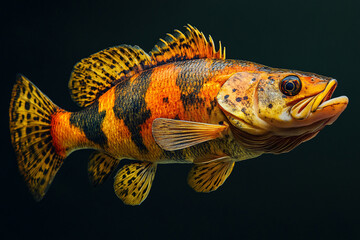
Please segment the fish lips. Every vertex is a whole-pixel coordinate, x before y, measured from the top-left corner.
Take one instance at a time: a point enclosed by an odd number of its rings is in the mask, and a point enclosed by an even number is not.
[[[295,104],[290,110],[290,115],[295,119],[307,124],[311,124],[311,123],[326,119],[329,119],[328,125],[335,121],[340,114],[344,111],[347,106],[349,100],[346,96],[342,96],[334,98],[331,97],[337,86],[337,82],[335,79],[331,79],[323,91],[313,96],[304,99]]]

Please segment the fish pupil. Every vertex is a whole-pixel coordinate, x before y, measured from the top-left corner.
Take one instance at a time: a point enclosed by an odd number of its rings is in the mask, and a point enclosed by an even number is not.
[[[287,91],[291,91],[295,88],[295,84],[292,82],[287,82],[285,86],[285,88]]]

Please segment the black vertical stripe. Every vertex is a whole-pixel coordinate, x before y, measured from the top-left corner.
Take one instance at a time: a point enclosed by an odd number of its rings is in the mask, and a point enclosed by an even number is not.
[[[113,109],[116,117],[123,120],[125,124],[128,128],[131,134],[131,138],[141,152],[148,152],[148,150],[144,144],[143,139],[140,132],[141,126],[151,115],[151,111],[147,109],[147,105],[145,101],[145,97],[147,90],[149,86],[152,70],[151,69],[143,72],[131,83],[131,85],[129,81],[117,85],[115,91],[115,103]]]
[[[103,131],[102,132],[101,126],[106,114],[106,110],[99,113],[99,104],[96,100],[92,105],[79,112],[72,113],[70,117],[70,124],[74,125],[82,130],[87,138],[91,141],[102,146],[107,144],[107,138]]]
[[[199,105],[203,104],[204,100],[198,96],[202,88],[204,83],[209,77],[210,72],[209,69],[206,69],[206,60],[193,60],[189,61],[185,61],[179,62],[175,65],[181,69],[177,77],[176,81],[176,85],[180,88],[181,92],[180,98],[182,102],[184,107],[186,110],[193,105]]]
[[[186,110],[187,109],[192,106],[204,106],[204,99],[198,96],[202,88],[206,81],[212,77],[221,73],[221,71],[229,67],[231,67],[236,63],[232,60],[202,59],[196,59],[198,60],[193,60],[177,62],[176,65],[180,70],[179,74],[176,80],[176,85],[180,88],[181,92],[181,100]],[[207,64],[211,61],[210,65]]]

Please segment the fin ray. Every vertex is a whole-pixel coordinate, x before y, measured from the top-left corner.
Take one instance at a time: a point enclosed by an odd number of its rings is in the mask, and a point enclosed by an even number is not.
[[[152,184],[156,171],[156,164],[148,162],[139,162],[137,163],[127,164],[120,169],[115,177],[114,185],[114,189],[116,194],[124,203],[128,205],[139,205],[145,200],[148,195],[151,188]]]
[[[209,192],[217,190],[225,181],[231,173],[233,169],[235,162],[229,158],[223,157],[221,159],[214,161],[206,163],[200,164],[195,164],[190,171],[188,177],[188,183],[195,191],[200,192]]]
[[[82,60],[75,65],[68,85],[71,92],[72,99],[80,106],[84,107],[89,105],[93,102],[106,91],[116,84],[127,79],[133,75],[151,66],[150,56],[137,46],[121,45],[120,46],[108,48],[94,54],[89,57]]]
[[[162,118],[158,118],[153,121],[152,128],[152,133],[155,140],[161,148],[168,151],[172,151],[187,148],[203,142],[215,139],[222,136],[223,132],[225,132],[228,126],[220,125],[203,123],[171,119]]]
[[[121,160],[113,157],[103,152],[98,151],[94,151],[90,156],[90,160],[88,164],[88,170],[89,178],[93,186],[97,186],[103,183],[114,170]]]

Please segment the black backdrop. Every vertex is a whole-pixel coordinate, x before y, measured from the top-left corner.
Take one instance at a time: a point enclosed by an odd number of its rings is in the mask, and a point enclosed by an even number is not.
[[[221,239],[225,238],[250,239],[360,239],[360,194],[359,121],[359,70],[360,20],[359,1],[338,1],[220,1],[86,1],[52,2],[13,1],[1,7],[2,32],[1,37],[1,105],[3,114],[1,120],[2,152],[0,172],[1,191],[0,214],[3,222],[0,226],[0,239],[32,238],[36,237],[50,239],[104,239],[108,238],[119,239],[161,238],[172,239]],[[82,58],[107,47],[125,43],[142,47],[149,52],[159,38],[176,28],[180,29],[188,22],[207,34],[211,34],[215,41],[221,40],[227,48],[227,57],[248,60],[275,67],[303,70],[334,77],[340,82],[334,96],[346,95],[351,99],[348,108],[333,126],[327,127],[314,139],[298,147],[290,153],[279,155],[264,155],[256,159],[237,163],[232,174],[220,190],[209,194],[197,193],[187,186],[186,179],[190,165],[160,165],[149,196],[140,207],[125,206],[115,195],[112,188],[112,178],[95,190],[89,183],[86,170],[89,150],[74,152],[60,170],[45,198],[39,203],[33,200],[17,169],[14,153],[10,144],[8,125],[8,110],[11,88],[15,81],[16,73],[23,73],[58,105],[70,111],[78,110],[68,94],[67,84],[73,65]]]

